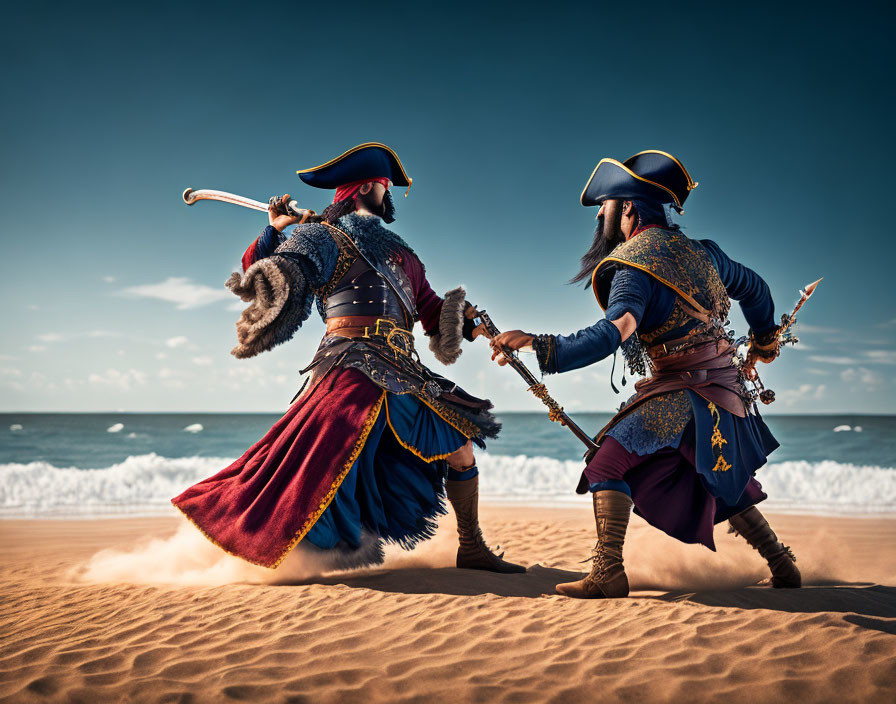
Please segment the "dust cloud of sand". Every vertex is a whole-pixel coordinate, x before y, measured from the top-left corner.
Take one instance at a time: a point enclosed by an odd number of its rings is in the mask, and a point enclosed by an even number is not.
[[[216,586],[237,583],[271,584],[305,580],[322,574],[325,568],[320,558],[299,548],[293,550],[276,570],[254,565],[226,553],[210,542],[187,521],[183,520],[175,534],[167,538],[155,538],[127,550],[106,549],[95,554],[84,564],[74,570],[74,576],[81,581],[93,583],[120,582],[138,584],[162,584],[186,586]]]
[[[738,536],[726,533],[723,525],[716,528],[715,538],[717,551],[713,552],[700,545],[688,545],[675,540],[648,526],[636,526],[625,546],[625,565],[633,589],[696,591],[734,589],[751,585],[770,576],[766,562]],[[849,547],[828,531],[821,531],[811,536],[802,536],[793,546],[804,585],[823,585],[854,581],[857,573],[856,568],[849,556]]]

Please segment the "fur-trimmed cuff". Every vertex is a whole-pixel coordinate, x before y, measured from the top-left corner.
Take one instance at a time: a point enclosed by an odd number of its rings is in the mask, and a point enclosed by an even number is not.
[[[302,293],[306,287],[303,274],[297,265],[282,257],[270,257],[254,262],[242,276],[235,271],[225,284],[248,305],[236,325],[238,344],[231,352],[236,358],[249,358],[290,339],[303,321]]]
[[[438,332],[431,336],[429,347],[438,361],[446,365],[454,363],[462,353],[461,347],[464,312],[466,305],[466,292],[462,286],[445,293],[439,320]]]

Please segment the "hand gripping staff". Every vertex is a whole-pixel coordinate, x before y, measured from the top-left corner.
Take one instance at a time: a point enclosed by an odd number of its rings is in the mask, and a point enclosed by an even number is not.
[[[796,322],[797,313],[813,294],[817,286],[823,279],[823,277],[806,286],[800,293],[800,297],[791,313],[782,315],[781,325],[778,330],[778,339],[781,347],[788,344],[796,344],[800,339],[794,336],[792,328]],[[750,357],[748,352],[746,357],[741,363],[740,368],[744,379],[752,385],[753,389],[750,393],[754,402],[757,398],[765,405],[771,404],[775,399],[774,391],[765,387],[758,374],[755,367],[756,360]],[[750,338],[744,336],[734,342],[735,348],[739,348],[748,343]]]
[[[587,448],[586,461],[590,459],[597,450],[598,446],[589,435],[568,416],[560,405],[550,395],[545,385],[539,381],[519,358],[516,352],[502,347],[501,351],[508,363],[523,379],[528,385],[528,389],[547,406],[549,419],[554,422],[558,422],[569,429]],[[481,324],[491,337],[497,336],[500,332],[486,312],[480,311],[477,317],[472,321],[477,325]]]

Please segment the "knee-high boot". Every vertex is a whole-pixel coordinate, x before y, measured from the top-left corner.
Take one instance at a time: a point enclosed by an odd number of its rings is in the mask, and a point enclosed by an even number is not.
[[[768,563],[771,573],[771,585],[776,588],[797,588],[801,586],[801,575],[795,564],[796,559],[789,547],[780,543],[767,521],[758,509],[754,506],[728,519],[737,534],[741,535]]]
[[[593,550],[592,567],[591,572],[584,579],[574,582],[559,584],[555,588],[559,594],[576,598],[619,598],[629,596],[629,583],[623,567],[622,551],[632,503],[631,499],[626,493],[610,490],[604,490],[593,493],[593,502],[597,531],[597,544]]]
[[[470,479],[456,481],[446,480],[446,493],[456,515],[459,541],[456,563],[457,568],[477,569],[503,573],[521,573],[526,571],[525,567],[502,560],[503,554],[495,556],[484,541],[478,519],[478,475]]]

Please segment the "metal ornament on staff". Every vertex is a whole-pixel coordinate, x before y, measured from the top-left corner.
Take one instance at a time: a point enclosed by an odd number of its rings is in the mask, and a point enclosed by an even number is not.
[[[587,448],[586,457],[590,457],[599,447],[588,434],[569,417],[555,399],[551,397],[545,385],[539,381],[519,358],[515,351],[511,351],[501,347],[501,352],[508,361],[509,365],[526,381],[529,390],[547,406],[549,419],[554,422],[558,422],[569,429]],[[501,333],[485,311],[480,311],[478,316],[472,320],[476,326],[482,325],[492,338]]]
[[[813,294],[818,285],[823,279],[823,277],[808,285],[800,292],[800,297],[790,314],[783,314],[777,337],[780,346],[799,343],[799,338],[793,335],[792,328],[796,321],[797,313]],[[741,372],[745,380],[753,386],[751,393],[754,403],[757,399],[767,406],[775,401],[775,392],[771,389],[767,389],[760,378],[755,366],[757,359],[751,355],[748,348],[747,353],[740,366]],[[750,337],[744,336],[735,341],[735,347],[740,348],[750,343]]]

